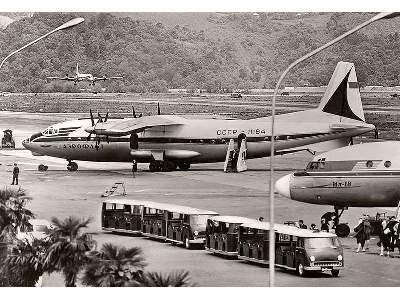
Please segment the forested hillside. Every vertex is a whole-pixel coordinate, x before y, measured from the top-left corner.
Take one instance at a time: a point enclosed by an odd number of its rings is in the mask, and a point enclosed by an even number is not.
[[[83,15],[87,21],[74,28],[58,32],[9,59],[0,71],[0,90],[26,92],[77,91],[86,84],[75,85],[64,82],[47,82],[46,77],[72,75],[77,61],[80,65],[80,71],[98,76],[124,76],[124,81],[116,80],[98,84],[111,92],[162,92],[169,88],[202,88],[213,92],[226,89],[268,88],[274,86],[279,75],[292,61],[372,16],[367,13],[201,13],[190,25],[188,16],[181,22],[171,14],[149,14],[146,21],[146,14],[78,13],[39,13],[13,22],[0,32],[0,57],[4,58],[7,54],[74,17]],[[359,81],[364,85],[399,85],[400,22],[394,19],[379,22],[354,35],[294,70],[284,83],[288,86],[315,86],[326,85],[338,60],[353,61],[356,65]]]

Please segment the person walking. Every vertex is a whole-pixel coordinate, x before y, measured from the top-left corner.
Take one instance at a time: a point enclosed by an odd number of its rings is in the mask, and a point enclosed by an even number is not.
[[[378,227],[378,231],[379,241],[377,245],[380,247],[380,256],[384,256],[384,251],[389,251],[390,242],[390,238],[388,234],[385,234],[385,231],[387,227],[387,223],[388,223],[386,219],[383,219],[380,226]]]
[[[357,242],[357,247],[358,245],[356,252],[358,253],[361,249],[364,253],[365,251],[365,247],[364,249],[366,237],[366,233],[364,225],[363,218],[360,218],[358,223],[354,228],[355,235],[353,236],[356,238]]]
[[[369,216],[365,216],[363,219],[363,222],[365,234],[365,242],[364,251],[369,249],[369,243],[372,230],[372,227],[368,219]]]
[[[13,173],[13,177],[12,184],[10,185],[14,185],[14,182],[17,186],[19,184],[18,181],[19,171],[19,167],[18,169],[17,163],[14,163]]]

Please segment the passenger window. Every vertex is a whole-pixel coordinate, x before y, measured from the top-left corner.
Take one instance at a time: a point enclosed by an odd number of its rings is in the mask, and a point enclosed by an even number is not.
[[[116,204],[116,210],[124,210],[124,205],[122,204]]]
[[[371,168],[373,166],[373,162],[370,160],[369,159],[366,163],[366,167],[369,168]]]
[[[189,223],[190,221],[190,215],[184,215],[183,218],[185,223]]]
[[[130,207],[133,209],[131,209],[131,213],[137,215],[141,214],[140,213],[140,206],[135,205]]]
[[[388,168],[391,166],[391,161],[385,161],[384,165],[387,169]]]
[[[304,239],[303,238],[299,238],[297,242],[297,247],[305,248],[304,247]]]
[[[113,210],[113,204],[111,203],[106,203],[106,205],[105,209],[108,210]]]

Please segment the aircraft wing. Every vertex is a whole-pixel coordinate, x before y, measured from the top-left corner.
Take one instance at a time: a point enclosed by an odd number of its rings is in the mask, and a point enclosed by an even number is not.
[[[166,117],[164,116],[157,115],[153,116],[149,116],[138,118],[128,118],[113,122],[109,124],[105,123],[102,124],[101,129],[99,127],[99,133],[106,135],[113,136],[122,136],[130,134],[134,132],[136,133],[141,132],[148,128],[160,126],[183,125],[183,123]]]
[[[104,81],[112,79],[123,79],[123,77],[119,76],[108,77],[104,76],[102,77],[94,77],[93,81],[95,82],[96,81]]]
[[[63,80],[72,81],[76,78],[72,77],[64,76],[66,77],[47,77],[48,80]]]
[[[330,129],[335,130],[345,130],[352,129],[363,128],[366,126],[362,124],[360,124],[338,123],[336,124],[332,124],[330,125]]]

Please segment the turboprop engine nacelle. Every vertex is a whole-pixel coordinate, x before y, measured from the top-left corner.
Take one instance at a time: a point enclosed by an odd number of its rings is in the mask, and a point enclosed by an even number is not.
[[[164,151],[163,152],[163,159],[168,160],[184,160],[191,159],[195,157],[200,155],[201,154],[195,151],[185,150],[166,150]],[[131,150],[130,154],[134,158],[138,160],[149,160],[156,159],[159,157],[159,153],[156,153],[150,150]]]

